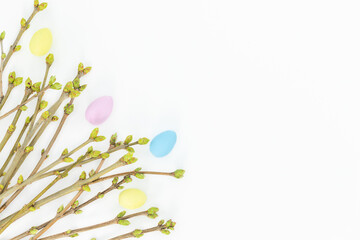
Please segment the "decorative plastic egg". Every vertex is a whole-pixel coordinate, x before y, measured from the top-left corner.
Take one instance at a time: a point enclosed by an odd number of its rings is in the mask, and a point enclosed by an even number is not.
[[[85,114],[86,119],[93,125],[97,125],[101,124],[107,120],[111,113],[113,108],[113,101],[112,97],[108,96],[103,96],[93,101],[88,107]]]
[[[47,28],[43,28],[43,29],[38,30],[31,38],[29,46],[31,53],[37,56],[42,56],[49,52],[50,48],[51,48],[53,39],[51,31]]]
[[[119,196],[119,202],[122,207],[130,210],[139,208],[144,205],[147,199],[147,197],[145,193],[139,189],[131,188],[132,189],[127,189],[121,192]]]
[[[173,131],[169,130],[159,134],[154,138],[153,139],[150,144],[150,150],[152,154],[156,157],[163,157],[169,154],[175,145],[177,138],[177,134]]]

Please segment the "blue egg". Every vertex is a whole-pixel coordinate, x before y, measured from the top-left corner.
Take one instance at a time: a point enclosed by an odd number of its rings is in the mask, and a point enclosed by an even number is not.
[[[173,131],[169,130],[164,132],[163,132],[154,137],[150,144],[150,150],[153,155],[158,158],[163,157],[169,154],[175,145],[177,138],[177,134]]]

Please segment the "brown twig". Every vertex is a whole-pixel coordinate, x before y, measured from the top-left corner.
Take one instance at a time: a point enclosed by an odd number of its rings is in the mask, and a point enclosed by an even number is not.
[[[50,86],[46,86],[45,88],[38,93],[35,94],[28,99],[24,102],[23,103],[18,105],[12,109],[8,112],[0,116],[0,120],[7,117],[8,116],[19,109],[21,107],[32,101],[34,99],[41,93],[45,92],[46,91],[50,88]]]
[[[93,181],[86,182],[88,181],[84,180],[82,181],[78,181],[76,185],[76,183],[47,197],[40,200],[34,203],[33,206],[36,210],[37,209],[46,204],[58,198],[80,189],[80,187],[84,184],[89,184]],[[121,185],[125,183],[128,175],[126,175],[123,180],[115,184],[113,184],[109,187],[103,191],[98,193],[97,195],[80,205],[78,207],[69,209],[63,216],[66,216],[75,212],[81,209],[95,201],[101,198],[106,194],[110,192],[115,189],[119,188]],[[0,227],[4,226],[5,223],[15,216],[16,213],[14,213],[0,221]],[[145,172],[149,172],[149,174],[160,175],[164,175],[162,172],[143,171]],[[20,218],[30,212],[28,211],[24,212],[17,216]],[[34,228],[40,229],[44,227],[48,222],[45,223]],[[93,178],[98,179],[97,178],[96,174],[92,176]],[[169,173],[165,175],[171,176],[171,174]],[[101,170],[98,174],[98,175],[101,174]],[[141,171],[138,173],[142,173]]]
[[[70,230],[57,234],[46,237],[39,239],[40,240],[52,240],[66,237],[73,236],[82,232],[84,232],[100,228],[115,224],[118,224],[119,219],[120,220],[124,220],[132,218],[143,215],[147,215],[148,213],[147,211],[143,211],[141,212],[140,212],[125,216],[120,218],[116,217],[114,219],[101,223],[86,227]],[[33,240],[37,239],[33,237],[32,240]]]
[[[65,206],[63,210],[58,213],[47,225],[32,238],[34,240],[38,239],[41,235],[42,235],[52,226],[59,220],[61,219],[67,210],[71,208],[71,207],[74,203],[81,195],[84,191],[82,187],[69,203]],[[102,158],[96,170],[95,169],[95,174],[98,173],[103,165],[105,158]]]
[[[68,114],[64,112],[64,114],[51,140],[46,149],[42,154],[40,159],[35,167],[31,173],[29,177],[31,177],[35,175],[38,171],[42,165],[43,163],[47,158],[47,156],[56,140],[59,135],[64,124],[69,115],[70,114]],[[24,185],[23,187],[18,190],[1,206],[0,211],[1,212],[5,210],[7,206],[9,206],[16,198],[22,191],[27,185]],[[71,105],[74,99],[71,99],[70,101]],[[31,147],[34,144],[30,144]]]

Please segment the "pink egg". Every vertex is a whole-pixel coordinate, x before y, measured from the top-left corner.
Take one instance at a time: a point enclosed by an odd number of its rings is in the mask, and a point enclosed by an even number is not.
[[[85,114],[86,119],[93,125],[97,125],[101,124],[107,120],[111,113],[113,108],[113,100],[111,96],[105,96],[98,98],[91,103],[88,107]]]

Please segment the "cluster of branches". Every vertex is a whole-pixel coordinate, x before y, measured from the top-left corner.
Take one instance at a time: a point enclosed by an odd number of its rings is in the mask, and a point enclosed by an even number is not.
[[[179,170],[168,172],[144,171],[140,168],[127,172],[117,172],[111,176],[107,174],[124,166],[135,163],[138,159],[134,157],[134,147],[138,145],[145,145],[150,141],[146,138],[141,138],[135,141],[131,135],[122,141],[118,141],[117,134],[111,136],[109,146],[106,151],[95,150],[93,146],[87,146],[105,140],[104,136],[99,135],[99,129],[95,128],[79,145],[70,150],[64,149],[61,155],[54,159],[48,156],[57,140],[65,123],[74,109],[74,102],[86,88],[86,84],[81,84],[81,79],[91,71],[91,67],[86,67],[80,62],[74,79],[66,83],[64,87],[57,81],[55,76],[48,76],[54,60],[53,54],[49,54],[44,61],[46,66],[43,81],[34,83],[29,77],[24,81],[22,77],[17,76],[15,72],[9,72],[6,92],[3,91],[3,76],[11,56],[22,48],[18,44],[25,31],[30,27],[30,23],[37,13],[41,12],[47,7],[47,3],[40,3],[35,0],[33,12],[28,19],[21,19],[19,33],[6,54],[3,45],[5,37],[5,32],[0,33],[1,62],[0,66],[0,120],[12,116],[12,121],[0,143],[0,153],[16,132],[17,136],[6,159],[0,159],[1,167],[0,172],[0,235],[17,220],[48,203],[71,193],[75,193],[74,197],[66,204],[59,207],[52,218],[42,224],[23,230],[24,232],[10,239],[22,239],[29,236],[33,239],[55,239],[67,237],[76,237],[82,232],[99,228],[114,224],[118,224],[126,226],[130,224],[129,219],[139,216],[145,215],[151,218],[157,218],[158,208],[154,207],[144,211],[128,215],[123,211],[113,219],[106,222],[77,229],[70,230],[50,236],[42,237],[45,232],[61,219],[71,214],[81,214],[83,208],[97,201],[113,190],[122,189],[124,184],[132,181],[132,177],[143,179],[145,175],[160,175],[181,178],[184,174],[184,170]],[[38,141],[44,134],[50,124],[57,124],[56,130],[47,145],[42,149],[41,154],[30,174],[26,177],[16,175],[19,169],[32,153]],[[30,199],[22,198],[26,201],[24,207],[7,216],[1,216],[2,212],[15,200],[26,187],[39,180],[47,177],[50,181],[45,188],[33,191],[34,195]],[[83,171],[76,182],[48,196],[42,196],[57,183],[67,176],[74,169],[95,161],[99,162],[96,168],[87,173]],[[155,226],[148,229],[136,229],[125,234],[114,237],[113,240],[134,237],[139,237],[147,233],[157,231],[167,234],[174,228],[175,222],[162,220]],[[20,86],[24,83],[24,95],[19,104],[6,113],[1,113],[2,109],[6,103],[14,88]],[[78,199],[82,193],[91,191],[90,185],[109,180],[109,186],[81,204]],[[43,96],[51,90],[57,90],[61,92],[57,100],[50,106]],[[26,104],[36,100],[36,105],[32,112],[24,121],[18,130],[18,124],[21,120],[20,115],[29,112]],[[103,165],[105,161],[110,161],[112,154],[122,150],[126,151],[124,155],[104,169]],[[61,120],[56,114],[63,105]],[[83,151],[82,155],[74,160],[74,154]],[[17,176],[17,182],[12,186],[10,182]],[[58,167],[62,163],[66,163],[65,167]],[[48,165],[43,166],[46,161]]]

